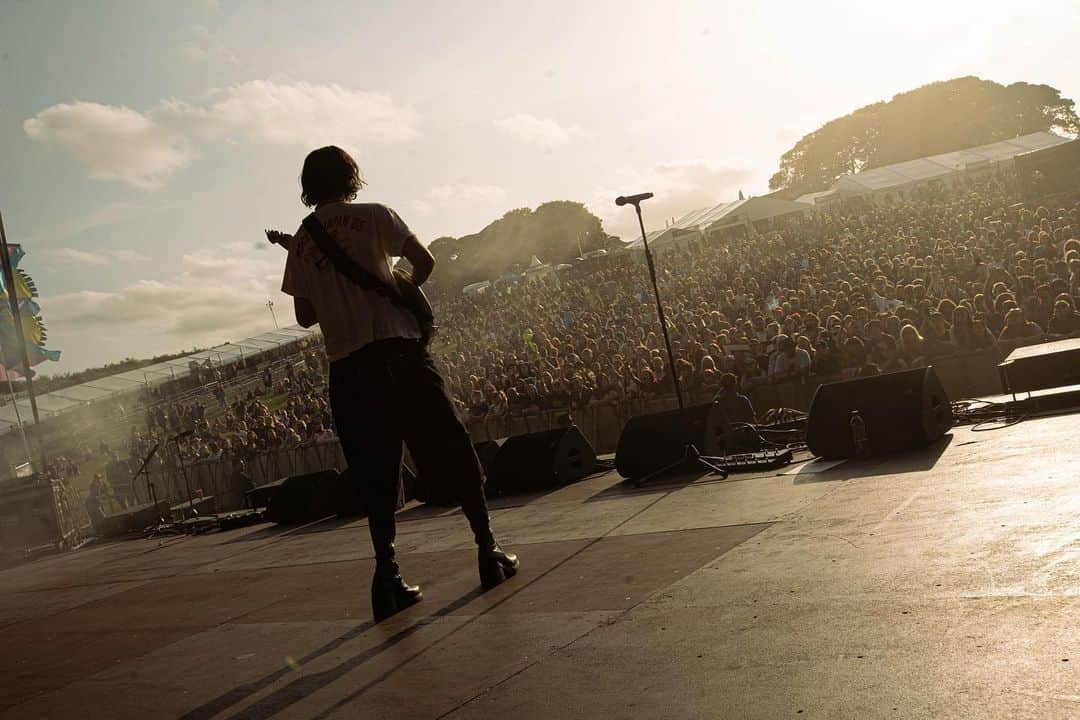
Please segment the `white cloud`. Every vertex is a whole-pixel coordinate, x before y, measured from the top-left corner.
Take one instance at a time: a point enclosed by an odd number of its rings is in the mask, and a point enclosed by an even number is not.
[[[209,50],[205,47],[198,43],[193,41],[185,44],[180,47],[180,52],[184,59],[190,62],[195,63],[206,60],[210,55]]]
[[[719,167],[702,162],[660,163],[644,173],[632,170],[624,170],[616,175],[617,188],[597,189],[589,208],[603,220],[606,231],[630,241],[639,235],[636,217],[631,207],[617,207],[613,202],[618,195],[652,191],[655,197],[641,205],[647,230],[664,227],[665,221],[678,217],[693,210],[737,199],[739,190],[754,180],[755,171],[744,167]]]
[[[198,63],[213,60],[220,60],[230,64],[235,65],[239,63],[238,59],[228,46],[219,39],[214,33],[204,26],[200,25],[193,25],[190,31],[190,38],[180,46],[179,50],[184,59],[192,63]]]
[[[24,122],[24,131],[33,140],[68,152],[89,168],[92,179],[120,181],[144,189],[156,189],[169,176],[192,162],[194,140],[310,146],[332,144],[355,147],[373,143],[405,142],[416,136],[417,117],[414,111],[379,93],[351,90],[337,85],[252,81],[211,92],[203,105],[167,99],[146,112],[89,102],[53,105]]]
[[[503,201],[506,196],[506,191],[501,187],[488,184],[474,184],[456,183],[442,185],[431,188],[423,197],[413,202],[413,209],[420,215],[428,215],[464,207],[491,207]]]
[[[350,90],[335,84],[279,83],[268,81],[251,81],[209,93],[210,102],[203,107],[178,103],[164,103],[161,112],[163,116],[206,136],[238,141],[307,146],[333,144],[357,146],[372,143],[394,143],[408,141],[416,136],[417,116],[411,108],[400,106],[387,96],[379,93]]]
[[[190,163],[191,156],[190,143],[183,134],[155,122],[151,116],[125,107],[104,105],[98,103],[77,101],[73,103],[50,106],[23,123],[24,132],[33,140],[69,153],[89,168],[93,179],[120,181],[144,189],[156,188],[167,177]]]
[[[550,150],[568,144],[573,137],[581,133],[580,129],[574,126],[564,127],[554,120],[538,117],[525,113],[518,114],[494,120],[495,127],[513,139],[521,143],[533,145]]]
[[[101,255],[72,248],[57,248],[46,251],[46,254],[51,258],[57,261],[66,263],[83,264],[104,265],[108,262],[106,258]]]
[[[155,210],[147,206],[124,201],[119,201],[106,204],[89,213],[73,217],[52,225],[36,228],[29,239],[35,241],[47,240],[57,242],[76,236],[97,228],[115,226],[150,214]]]
[[[110,336],[160,335],[166,347],[217,344],[231,339],[236,340],[264,331],[273,324],[265,303],[268,298],[277,298],[285,254],[251,257],[248,243],[235,243],[222,247],[201,249],[182,256],[182,272],[166,280],[140,280],[115,291],[105,292],[90,289],[42,298],[41,303],[53,337],[61,344],[64,337],[81,337],[94,333]]]
[[[137,251],[125,249],[109,250],[104,252],[110,258],[120,262],[149,262],[151,258]]]
[[[120,263],[148,262],[151,258],[134,250],[124,249],[107,249],[88,251],[66,247],[45,250],[46,255],[54,260],[65,263],[101,265]]]

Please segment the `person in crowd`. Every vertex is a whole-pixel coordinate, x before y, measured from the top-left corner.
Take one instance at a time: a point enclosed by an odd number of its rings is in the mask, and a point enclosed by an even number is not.
[[[956,349],[951,340],[951,329],[943,314],[940,310],[931,312],[923,334],[923,352],[928,359],[947,355],[954,354]],[[950,313],[955,312],[950,307]]]
[[[1005,315],[1004,327],[999,336],[999,341],[1010,341],[1023,340],[1043,336],[1043,329],[1036,324],[1027,320],[1023,310],[1018,307],[1012,307]]]
[[[846,378],[852,378],[862,376],[864,368],[869,364],[869,356],[864,342],[859,336],[850,336],[844,341],[843,348],[843,376]]]
[[[101,497],[93,490],[88,493],[83,503],[92,527],[95,531],[100,531],[105,515],[103,511]]]
[[[725,455],[743,451],[745,443],[741,439],[746,435],[740,432],[746,426],[756,423],[756,415],[750,399],[738,390],[738,379],[733,373],[723,373],[720,378],[720,389],[713,399],[713,406],[719,418],[720,428],[723,438]]]
[[[103,473],[97,472],[94,476],[88,488],[87,510],[91,515],[92,524],[98,525],[103,517],[114,508],[115,497],[111,486],[105,478]],[[96,514],[98,522],[93,522]]]
[[[1076,312],[1068,297],[1063,295],[1055,301],[1053,314],[1047,325],[1047,335],[1056,338],[1068,337],[1080,333],[1080,315]]]
[[[923,338],[914,325],[908,324],[901,328],[898,347],[899,358],[905,367],[911,368],[925,366],[926,360]]]
[[[777,350],[772,357],[769,375],[770,381],[776,383],[803,380],[809,375],[812,363],[809,353],[804,349],[797,347],[796,342],[786,335],[778,335],[776,341]]]
[[[971,352],[993,348],[996,344],[996,340],[986,327],[984,322],[974,320],[970,309],[965,305],[960,305],[954,310],[952,327],[950,329],[950,340],[953,346],[960,352]]]

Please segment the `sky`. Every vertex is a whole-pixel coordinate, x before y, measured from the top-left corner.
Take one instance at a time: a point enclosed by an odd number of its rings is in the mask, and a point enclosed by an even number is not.
[[[1003,83],[1025,81],[1049,84],[1080,99],[1080,61],[1074,47],[1080,28],[1080,0],[851,2],[638,2],[627,0],[481,2],[188,0],[74,3],[0,0],[0,209],[8,237],[28,251],[22,263],[39,288],[49,347],[62,350],[62,360],[38,368],[47,374],[237,340],[272,329],[275,323],[293,324],[291,300],[278,292],[285,254],[262,239],[263,227],[294,231],[305,212],[299,201],[298,171],[308,150],[337,143],[356,156],[369,183],[359,199],[393,206],[423,240],[474,233],[509,210],[561,199],[583,201],[615,235],[631,236],[633,211],[613,206],[614,196],[649,190],[657,195],[644,206],[648,226],[706,205],[764,192],[782,154],[800,137],[832,118],[930,82],[972,74]]]

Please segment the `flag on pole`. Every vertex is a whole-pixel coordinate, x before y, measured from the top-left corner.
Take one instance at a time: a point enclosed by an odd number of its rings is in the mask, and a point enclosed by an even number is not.
[[[8,253],[12,266],[14,285],[14,295],[18,305],[23,334],[27,345],[27,354],[31,367],[46,361],[59,361],[60,352],[46,349],[47,333],[41,314],[41,309],[36,300],[38,291],[32,278],[18,266],[26,254],[20,244],[8,244]],[[0,275],[0,350],[0,383],[8,377],[22,379],[26,372],[19,348],[18,339],[8,298],[8,289],[2,273]]]

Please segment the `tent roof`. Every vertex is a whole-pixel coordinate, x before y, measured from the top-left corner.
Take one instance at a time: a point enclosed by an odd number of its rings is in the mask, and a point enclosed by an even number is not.
[[[805,203],[769,197],[751,197],[745,199],[722,203],[690,212],[677,219],[668,229],[686,230],[704,229],[722,222],[755,222],[796,212],[806,212],[810,207]],[[650,237],[648,241],[652,242],[654,238]],[[636,244],[640,247],[640,239]]]
[[[949,175],[954,173],[955,169],[928,158],[922,158],[864,171],[841,177],[835,185],[835,189],[850,189],[867,192],[906,185],[912,183]]]
[[[681,229],[686,229],[704,226],[724,216],[731,210],[745,202],[745,200],[737,200],[723,203],[692,211],[675,220],[672,226]]]
[[[116,397],[141,388],[160,384],[165,381],[190,375],[190,364],[193,360],[203,366],[208,359],[212,366],[218,366],[260,353],[303,338],[318,335],[320,330],[291,326],[270,331],[235,343],[228,343],[189,355],[108,376],[36,396],[40,417],[45,418],[98,401]],[[11,403],[0,408],[0,435],[18,426],[14,408]],[[17,404],[24,423],[32,417],[28,399],[19,398]]]
[[[486,289],[491,287],[492,283],[486,280],[468,284],[462,288],[462,293],[466,294],[472,291],[482,289]]]
[[[872,192],[944,176],[982,165],[1009,160],[1024,152],[1056,146],[1070,140],[1048,132],[1039,132],[998,142],[884,166],[844,176],[838,179],[832,189],[859,192]]]
[[[669,228],[650,231],[646,233],[646,239],[651,245],[657,241],[662,236],[668,233]],[[640,236],[638,239],[627,244],[625,249],[636,250],[644,250],[644,244]]]
[[[809,193],[799,196],[796,200],[797,203],[815,204],[818,200],[823,199],[835,194],[837,191],[835,188],[811,193]]]
[[[804,203],[772,197],[752,197],[741,201],[737,201],[734,206],[725,211],[721,217],[712,219],[711,225],[718,221],[735,216],[754,222],[770,218],[796,213],[808,212],[809,207]]]
[[[533,255],[528,265],[523,272],[527,273],[534,272],[548,268],[548,264],[544,263],[535,255]]]

